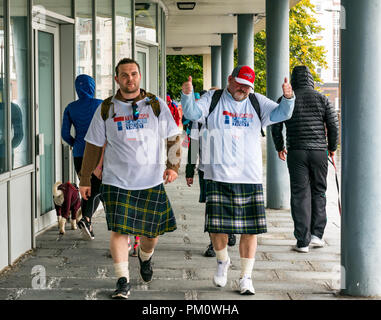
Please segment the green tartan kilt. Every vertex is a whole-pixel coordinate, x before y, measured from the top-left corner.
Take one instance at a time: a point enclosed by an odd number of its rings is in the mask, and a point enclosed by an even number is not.
[[[154,238],[167,232],[175,231],[177,227],[174,214],[170,203],[164,188],[163,183],[153,188],[142,190],[127,190],[109,185],[102,185],[101,190],[106,217],[108,230],[122,234],[126,234]]]
[[[241,234],[259,234],[267,232],[266,219],[264,203],[263,189],[262,184],[235,184],[219,182],[210,180],[206,180],[206,215],[204,231],[212,233]]]

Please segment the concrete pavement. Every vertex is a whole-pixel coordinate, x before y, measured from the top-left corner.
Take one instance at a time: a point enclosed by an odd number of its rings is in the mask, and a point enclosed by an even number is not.
[[[177,219],[178,229],[161,237],[153,258],[154,277],[152,283],[144,284],[138,274],[138,260],[134,257],[130,257],[130,275],[132,286],[131,300],[234,300],[263,299],[267,300],[322,299],[352,299],[337,295],[340,284],[340,219],[337,206],[337,193],[332,165],[329,166],[327,201],[328,223],[324,239],[327,244],[324,248],[312,249],[307,254],[294,252],[290,249],[296,242],[293,235],[293,224],[289,210],[267,210],[268,233],[258,236],[258,248],[253,274],[256,296],[242,296],[237,292],[240,267],[238,248],[239,235],[237,239],[237,245],[229,248],[229,254],[232,260],[232,266],[228,274],[228,285],[224,288],[216,288],[212,283],[212,278],[216,265],[216,259],[202,256],[209,242],[208,235],[203,232],[204,214],[204,205],[198,202],[199,186],[195,176],[195,185],[190,188],[185,184],[184,165],[181,166],[179,179],[166,187]],[[95,241],[83,241],[78,231],[71,231],[68,223],[65,236],[59,236],[57,227],[53,227],[37,237],[37,248],[0,276],[0,299],[16,300],[35,299],[94,300],[110,299],[110,295],[115,289],[116,278],[114,274],[112,261],[109,251],[109,235],[103,210],[99,210],[94,218]]]

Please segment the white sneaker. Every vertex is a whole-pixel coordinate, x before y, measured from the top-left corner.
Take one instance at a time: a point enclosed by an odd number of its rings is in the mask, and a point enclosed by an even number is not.
[[[304,247],[299,247],[296,245],[291,248],[295,251],[303,253],[307,253],[309,252],[309,248],[308,246]]]
[[[318,247],[320,248],[325,246],[325,244],[324,240],[314,235],[311,235],[311,239],[310,244],[314,245],[314,247]]]
[[[227,261],[221,261],[217,260],[217,269],[213,279],[214,284],[218,287],[223,287],[226,285],[227,281],[227,272],[231,262],[229,256]]]
[[[239,281],[240,287],[240,294],[243,295],[253,295],[255,294],[255,290],[253,285],[252,280],[250,276],[245,274]]]

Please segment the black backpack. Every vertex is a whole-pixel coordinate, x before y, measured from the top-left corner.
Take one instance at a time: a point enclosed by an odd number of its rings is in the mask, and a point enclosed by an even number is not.
[[[206,128],[207,126],[207,119],[212,112],[215,108],[223,92],[223,90],[216,90],[213,95],[212,97],[212,101],[210,105],[208,117],[207,115],[206,119]],[[259,119],[261,123],[261,119],[260,108],[259,103],[254,93],[250,93],[249,96],[251,103],[259,118]],[[262,137],[265,137],[265,134],[262,128],[261,129],[261,133]]]

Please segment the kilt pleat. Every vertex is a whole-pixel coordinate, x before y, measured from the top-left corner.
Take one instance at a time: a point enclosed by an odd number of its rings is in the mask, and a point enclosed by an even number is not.
[[[213,233],[244,234],[259,234],[267,232],[266,220],[264,202],[263,189],[262,184],[235,184],[219,182],[208,180],[206,182],[206,208],[205,231]]]
[[[143,190],[127,190],[109,185],[102,185],[101,189],[102,197],[104,202],[107,224],[109,230],[122,234],[126,234],[142,236],[153,238],[168,232],[176,230],[176,220],[170,203],[164,188],[163,184],[152,188]]]

